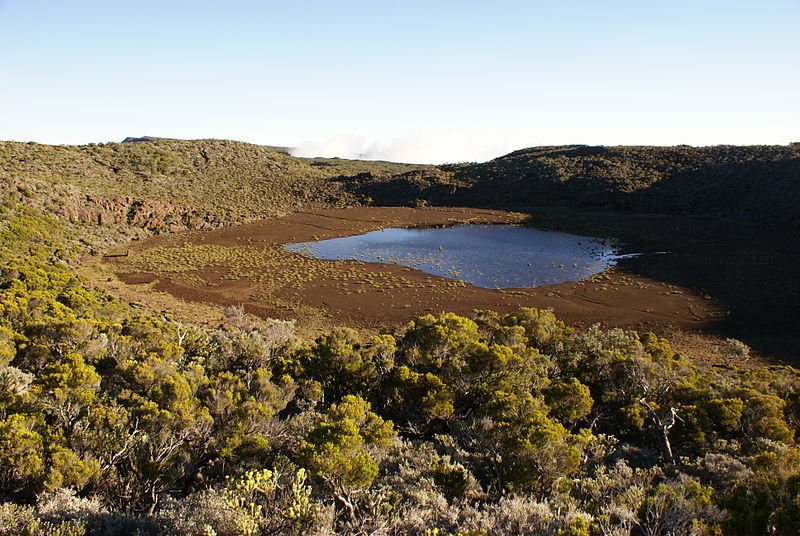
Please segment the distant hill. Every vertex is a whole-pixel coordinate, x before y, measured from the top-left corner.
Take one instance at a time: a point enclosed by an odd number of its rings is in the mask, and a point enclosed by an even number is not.
[[[175,138],[171,138],[151,136],[143,136],[139,137],[129,136],[122,140],[122,143],[132,143],[155,142],[179,142],[186,141],[193,142],[216,141],[228,141],[226,140],[210,140],[206,139],[190,140],[183,140]],[[270,146],[260,145],[258,146],[268,150],[272,150],[276,152],[289,155],[292,149],[291,147],[281,146]]]
[[[130,136],[125,138],[122,142],[123,143],[151,142],[156,141],[176,141],[172,138],[156,137],[152,136],[132,137]]]

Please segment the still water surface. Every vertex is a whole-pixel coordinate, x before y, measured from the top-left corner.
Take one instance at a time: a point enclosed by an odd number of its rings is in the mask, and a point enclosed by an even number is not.
[[[477,287],[492,288],[522,288],[579,280],[609,268],[621,257],[612,241],[514,225],[463,224],[449,227],[408,229],[402,228],[389,228],[354,236],[285,245],[288,250],[324,260],[344,259],[405,265],[427,273],[463,281]]]

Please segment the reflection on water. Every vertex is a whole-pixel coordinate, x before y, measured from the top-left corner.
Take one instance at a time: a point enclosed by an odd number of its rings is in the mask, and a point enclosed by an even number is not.
[[[483,288],[521,288],[579,280],[613,266],[619,257],[611,241],[514,225],[481,225],[463,224],[450,227],[406,229],[390,228],[355,236],[286,245],[288,250],[319,259],[342,259],[397,264],[411,267],[427,273],[459,280]]]

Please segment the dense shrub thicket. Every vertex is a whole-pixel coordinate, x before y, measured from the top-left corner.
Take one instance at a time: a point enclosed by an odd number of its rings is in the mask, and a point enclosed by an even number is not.
[[[0,288],[0,533],[107,534],[550,534],[554,535],[795,534],[800,530],[800,372],[790,367],[700,369],[658,336],[595,326],[579,332],[564,325],[549,311],[526,309],[505,316],[483,311],[470,318],[448,314],[417,318],[397,333],[366,336],[344,327],[307,342],[294,337],[291,323],[256,320],[234,307],[223,327],[199,328],[142,312],[88,288],[71,274],[57,224],[18,208],[4,207]]]

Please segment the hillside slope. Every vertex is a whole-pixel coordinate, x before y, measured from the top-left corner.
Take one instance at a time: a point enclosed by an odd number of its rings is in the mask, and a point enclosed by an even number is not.
[[[553,205],[668,213],[709,214],[740,220],[800,226],[800,143],[787,146],[645,147],[597,147],[579,146],[530,148],[518,151],[485,163],[442,166],[434,170],[411,171],[390,177],[360,176],[349,181],[353,191],[373,198],[377,204],[401,204],[420,199],[435,205],[455,204],[486,207],[509,207]]]
[[[0,184],[6,193],[19,193],[28,205],[80,223],[130,226],[154,232],[210,228],[278,215],[311,207],[357,204],[357,199],[329,177],[366,173],[391,174],[425,167],[381,162],[366,162],[335,159],[295,159],[278,148],[221,140],[185,140],[148,139],[143,141],[75,146],[51,146],[32,143],[0,142]]]

